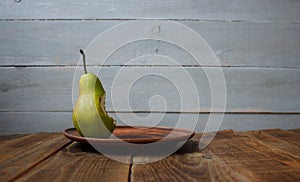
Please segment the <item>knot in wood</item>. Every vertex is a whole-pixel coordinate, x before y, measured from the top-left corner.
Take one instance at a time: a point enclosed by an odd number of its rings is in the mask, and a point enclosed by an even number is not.
[[[202,157],[202,158],[207,159],[212,159],[211,155],[207,154],[204,154]]]
[[[153,29],[153,33],[159,34],[157,33],[159,33],[161,29],[159,25],[155,26]]]

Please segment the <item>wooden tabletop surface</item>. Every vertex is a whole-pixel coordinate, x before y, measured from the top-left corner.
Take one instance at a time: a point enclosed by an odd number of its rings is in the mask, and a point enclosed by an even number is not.
[[[201,134],[197,134],[180,149],[174,154],[162,160],[156,162],[145,164],[134,164],[117,162],[102,155],[96,151],[91,147],[67,140],[61,133],[45,133],[18,135],[0,136],[0,181],[90,181],[112,181],[116,182],[121,181],[300,181],[300,129],[291,130],[271,129],[266,130],[242,132],[238,132],[231,130],[220,131],[210,145],[203,150],[198,150],[198,142]],[[142,157],[122,156],[130,160],[138,160]]]

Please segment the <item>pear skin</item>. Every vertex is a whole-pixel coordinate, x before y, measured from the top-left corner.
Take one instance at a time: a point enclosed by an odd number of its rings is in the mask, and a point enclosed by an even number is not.
[[[110,136],[116,126],[116,121],[111,117],[107,113],[105,109],[105,91],[98,77],[91,73],[86,73],[85,57],[85,53],[81,50],[83,56],[85,72],[80,78],[79,83],[79,96],[77,100],[74,108],[72,117],[74,126],[81,136],[87,137],[98,138],[106,138]]]

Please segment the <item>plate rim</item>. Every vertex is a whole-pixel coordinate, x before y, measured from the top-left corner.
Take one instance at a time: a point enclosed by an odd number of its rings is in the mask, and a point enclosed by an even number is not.
[[[119,126],[115,126],[118,128],[138,128],[142,129],[143,128],[148,129],[155,128],[169,130],[176,130],[184,133],[186,134],[175,137],[161,138],[160,137],[154,138],[143,138],[145,139],[137,138],[133,138],[126,141],[126,139],[114,138],[108,138],[110,139],[102,138],[93,138],[89,137],[77,136],[70,134],[69,131],[73,131],[77,129],[73,127],[69,128],[68,128],[63,131],[64,136],[70,140],[82,143],[98,142],[99,143],[107,143],[105,144],[113,143],[118,144],[116,143],[126,142],[132,144],[140,144],[144,143],[145,144],[149,143],[153,143],[161,140],[162,142],[173,141],[181,141],[185,140],[187,141],[192,138],[195,134],[195,132],[194,131],[183,128],[176,128],[164,126],[146,127],[148,126],[130,126],[123,125]]]

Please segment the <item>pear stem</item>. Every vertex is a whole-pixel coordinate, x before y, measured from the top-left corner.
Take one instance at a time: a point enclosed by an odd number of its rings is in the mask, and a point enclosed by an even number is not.
[[[81,49],[80,48],[80,52],[83,58],[84,72],[86,74],[87,74],[86,63],[86,57],[85,52]]]

